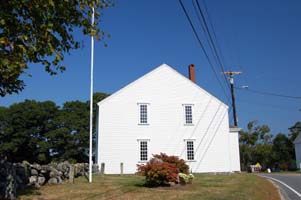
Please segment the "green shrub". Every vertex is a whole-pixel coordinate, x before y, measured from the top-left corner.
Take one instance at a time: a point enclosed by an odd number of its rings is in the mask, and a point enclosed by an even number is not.
[[[181,173],[177,174],[179,175],[179,179],[181,184],[185,184],[190,183],[191,184],[194,178],[193,174],[188,174],[190,175],[182,173]]]
[[[179,159],[179,157],[175,156],[168,156],[168,155],[164,153],[159,153],[161,154],[156,154],[152,156],[155,158],[160,159],[164,162],[167,162],[175,165],[179,170],[179,172],[186,174],[189,174],[189,167],[185,162],[183,159]]]

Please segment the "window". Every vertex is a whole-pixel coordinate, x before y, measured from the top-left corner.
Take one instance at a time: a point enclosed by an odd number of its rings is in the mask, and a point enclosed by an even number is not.
[[[194,160],[194,142],[192,141],[186,141],[187,155],[187,160]]]
[[[142,124],[148,124],[148,108],[147,106],[149,105],[145,104],[139,104],[140,110],[140,118],[139,123]]]
[[[148,159],[148,141],[144,140],[141,140],[139,141],[140,145],[140,161],[147,161]]]
[[[193,123],[192,114],[192,105],[184,105],[185,113],[185,124],[191,124]]]

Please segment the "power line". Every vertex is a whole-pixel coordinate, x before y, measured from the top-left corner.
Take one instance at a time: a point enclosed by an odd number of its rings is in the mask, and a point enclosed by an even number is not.
[[[218,43],[217,37],[213,26],[210,17],[207,6],[206,1],[207,0],[203,0],[203,5],[204,5],[203,7],[207,16],[208,22],[209,22],[208,24],[210,25],[210,29],[211,29],[213,34],[213,38],[214,38],[217,45],[218,46],[219,46]],[[239,71],[243,72],[245,71],[241,65],[239,64],[237,65],[236,65],[239,69]],[[240,60],[237,55],[237,51],[236,53],[233,53],[237,56],[234,57],[236,57],[236,61],[239,62],[241,62],[238,60]],[[221,56],[221,58],[225,58],[224,57],[222,53],[222,51],[218,51],[218,52]],[[246,77],[246,74],[243,76]],[[229,48],[228,49],[229,51]]]
[[[209,44],[212,44],[210,45],[209,45],[213,54],[215,57],[220,68],[223,74],[224,72],[225,72],[224,65],[222,60],[219,55],[217,48],[218,50],[218,48],[211,35],[207,22],[201,7],[198,0],[195,0],[195,1],[197,5],[198,10],[201,17],[201,19],[200,20],[199,15],[197,15],[200,22],[202,24],[203,21],[203,28],[205,33],[207,33],[207,39]],[[230,89],[226,75],[222,74],[224,75],[224,77],[227,87]],[[192,0],[194,8],[195,8],[194,0]],[[208,39],[209,37],[209,41]]]
[[[214,73],[215,76],[218,81],[220,86],[222,89],[224,93],[226,98],[227,98],[229,104],[230,101],[225,89],[222,84],[219,78],[218,77],[216,70],[214,68],[213,64],[212,64],[208,55],[205,49],[205,47],[201,41],[193,24],[192,21],[189,16],[187,10],[186,10],[184,5],[181,0],[179,0],[179,2],[183,11],[192,29],[194,34],[196,37],[198,42],[201,47],[204,54],[211,68]]]
[[[198,20],[200,24],[201,25],[206,37],[206,39],[208,43],[212,53],[214,56],[216,63],[217,64],[218,64],[221,69],[224,79],[226,86],[231,90],[230,86],[229,86],[227,78],[225,74],[224,73],[225,69],[224,64],[222,57],[222,54],[217,43],[217,38],[212,24],[210,21],[207,9],[205,6],[205,10],[207,14],[208,18],[208,22],[207,24],[206,18],[204,14],[198,1],[199,0],[192,0],[192,3]],[[230,116],[233,111],[232,109],[233,107],[233,103],[232,103],[229,108],[229,114]],[[232,117],[230,120],[230,123],[235,120]],[[213,35],[211,35],[211,33],[210,29],[212,30]],[[209,30],[208,23],[210,26],[210,28]],[[197,2],[197,5],[194,3]]]
[[[239,102],[238,100],[239,104],[245,103],[243,104],[253,104],[255,106],[260,106],[262,108],[271,108],[284,110],[292,112],[290,111],[294,110],[295,112],[296,108],[297,107],[288,106],[278,105],[269,103],[265,103],[252,100],[250,102],[250,99],[248,100],[243,99],[239,98],[238,97]]]
[[[207,8],[206,1],[207,0],[203,0],[204,9],[208,19],[208,24],[209,24],[213,34],[213,38],[215,39],[215,44],[216,42],[217,46],[219,46],[218,43],[217,37],[215,32],[214,28],[210,19],[210,16]],[[221,52],[220,49],[218,53],[222,56],[220,57],[223,58],[222,50]]]
[[[259,90],[247,89],[238,87],[234,87],[237,89],[247,91],[253,93],[255,93],[263,95],[275,96],[285,98],[296,99],[300,99],[301,101],[301,96],[293,96],[280,94],[268,92],[258,91]]]

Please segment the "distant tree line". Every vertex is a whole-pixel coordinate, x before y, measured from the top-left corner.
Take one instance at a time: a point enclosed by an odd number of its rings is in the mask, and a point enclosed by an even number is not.
[[[83,102],[79,101],[73,101],[65,102],[62,107],[58,106],[52,101],[39,102],[34,100],[26,100],[23,102],[14,104],[8,107],[0,107],[0,159],[6,159],[13,162],[19,162],[26,160],[32,163],[34,162],[43,164],[53,161],[68,160],[72,162],[88,162],[89,132],[89,107],[90,101]],[[94,105],[94,123],[96,118],[96,103],[108,96],[106,93],[94,93],[93,99]]]
[[[264,170],[268,168],[275,170],[292,170],[296,169],[296,162],[294,146],[294,141],[298,135],[301,131],[301,122],[296,122],[292,127],[288,128],[289,132],[288,134],[281,133],[275,134],[270,134],[270,128],[266,125],[258,125],[258,121],[250,121],[247,126],[247,130],[240,131],[240,136],[239,140],[240,144],[240,157],[242,170],[246,170],[249,165],[259,163],[261,164]]]

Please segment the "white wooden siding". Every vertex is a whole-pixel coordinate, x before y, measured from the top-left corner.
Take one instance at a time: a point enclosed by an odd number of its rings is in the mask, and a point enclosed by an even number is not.
[[[98,103],[99,107],[98,126],[98,145],[97,160],[98,164],[105,163],[105,173],[110,174],[116,174],[120,173],[120,163],[124,163],[124,173],[136,173],[136,164],[139,164],[139,139],[148,139],[148,155],[157,154],[161,152],[171,155],[175,155],[186,160],[186,145],[185,140],[190,139],[194,139],[195,161],[188,162],[192,172],[219,172],[240,171],[232,169],[237,169],[239,165],[239,159],[228,156],[236,152],[238,147],[230,148],[229,145],[236,145],[235,141],[238,137],[229,134],[228,107],[216,98],[168,66],[164,64],[131,84],[120,90],[103,101]],[[139,125],[139,120],[138,103],[149,103],[148,108],[148,125]],[[185,125],[185,116],[183,104],[193,104],[193,125]]]

